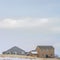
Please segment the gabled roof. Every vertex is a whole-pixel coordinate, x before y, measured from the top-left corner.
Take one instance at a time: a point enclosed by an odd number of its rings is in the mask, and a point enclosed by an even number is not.
[[[37,46],[37,47],[42,48],[46,49],[44,48],[50,48],[48,49],[52,48],[54,49],[54,47],[53,46]]]
[[[26,52],[24,50],[19,48],[16,46],[15,46],[11,48],[4,52],[19,52],[23,51]]]

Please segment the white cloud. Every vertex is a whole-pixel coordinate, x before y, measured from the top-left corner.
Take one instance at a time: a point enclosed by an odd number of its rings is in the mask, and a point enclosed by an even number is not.
[[[20,19],[6,19],[0,20],[0,29],[3,28],[11,29],[18,28],[28,29],[32,29],[34,31],[38,31],[48,33],[54,32],[52,33],[58,33],[56,32],[60,33],[60,22],[59,18],[22,18]]]
[[[28,28],[39,27],[37,26],[41,27],[44,26],[48,23],[48,19],[43,19],[39,18],[33,19],[35,18],[24,18],[26,19],[21,19],[17,20],[16,18],[16,20],[12,19],[8,19],[0,20],[0,28]]]

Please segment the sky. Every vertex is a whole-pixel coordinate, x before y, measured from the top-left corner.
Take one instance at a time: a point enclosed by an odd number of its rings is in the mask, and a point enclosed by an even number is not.
[[[0,52],[1,54],[4,50],[5,51],[10,48],[14,46],[17,46],[22,49],[26,51],[28,51],[32,50],[36,48],[36,46],[41,45],[49,45],[47,46],[52,45],[55,49],[55,54],[59,56],[60,56],[60,52],[59,54],[60,50],[60,0],[0,0]]]

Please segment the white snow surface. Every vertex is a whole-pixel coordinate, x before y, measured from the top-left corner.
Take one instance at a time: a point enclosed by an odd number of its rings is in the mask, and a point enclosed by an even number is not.
[[[4,58],[0,57],[0,60],[30,60],[32,59],[24,58],[12,58],[6,57]]]

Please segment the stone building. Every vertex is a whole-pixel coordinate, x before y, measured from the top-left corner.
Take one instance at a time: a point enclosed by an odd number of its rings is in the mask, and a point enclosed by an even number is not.
[[[38,54],[38,57],[45,58],[53,58],[54,56],[54,47],[52,46],[37,46],[36,50]]]

